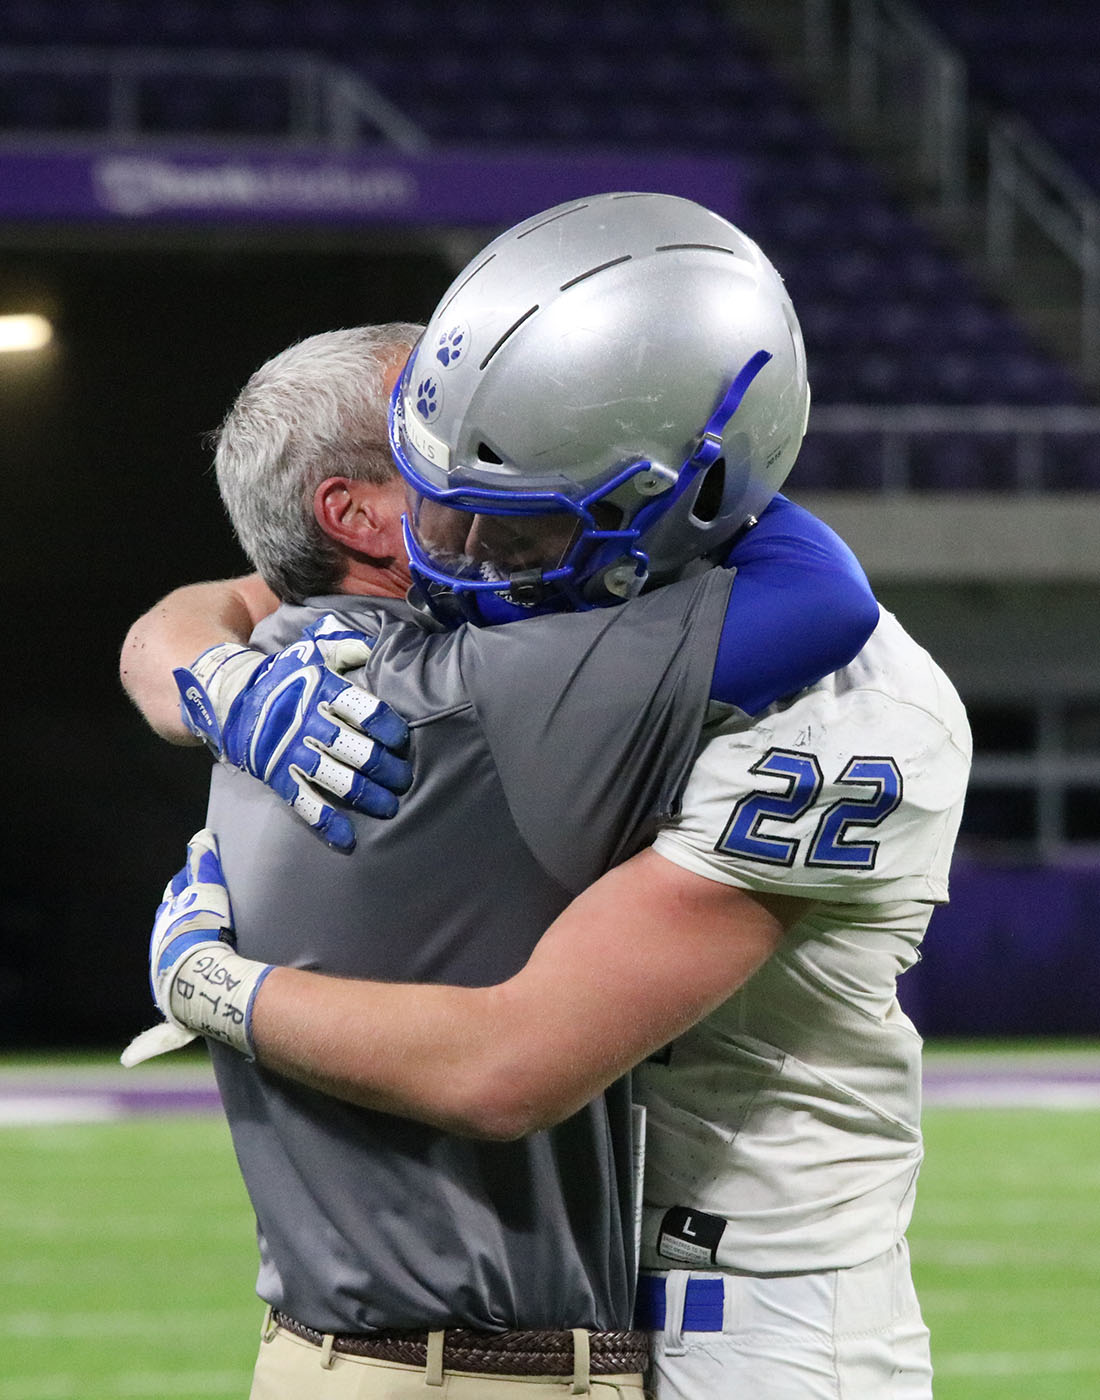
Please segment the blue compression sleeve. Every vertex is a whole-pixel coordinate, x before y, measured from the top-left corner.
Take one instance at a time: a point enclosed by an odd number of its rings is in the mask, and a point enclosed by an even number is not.
[[[823,522],[782,496],[776,496],[755,527],[736,544],[725,562],[738,568],[716,658],[710,698],[734,705],[751,715],[846,665],[860,651],[877,624],[880,611],[861,566],[847,545]]]

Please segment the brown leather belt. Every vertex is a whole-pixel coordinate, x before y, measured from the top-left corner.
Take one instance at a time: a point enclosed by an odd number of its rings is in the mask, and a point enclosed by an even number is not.
[[[570,1331],[515,1331],[494,1333],[458,1328],[445,1330],[443,1342],[443,1367],[448,1370],[503,1375],[533,1375],[566,1376],[574,1372],[574,1336]],[[428,1331],[386,1331],[369,1334],[335,1334],[331,1348],[333,1352],[424,1367],[428,1354]],[[589,1370],[593,1375],[626,1374],[644,1371],[649,1359],[647,1334],[640,1331],[614,1331],[610,1332],[589,1332]],[[320,1347],[327,1335],[273,1309],[270,1318],[277,1326]]]

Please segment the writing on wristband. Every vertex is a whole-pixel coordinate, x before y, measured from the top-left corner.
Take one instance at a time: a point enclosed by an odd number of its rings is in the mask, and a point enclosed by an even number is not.
[[[251,1035],[251,1014],[254,997],[272,965],[242,957],[227,944],[202,944],[183,959],[174,971],[168,994],[168,1007],[171,1017],[188,1029],[226,1044],[250,1058],[255,1058]]]

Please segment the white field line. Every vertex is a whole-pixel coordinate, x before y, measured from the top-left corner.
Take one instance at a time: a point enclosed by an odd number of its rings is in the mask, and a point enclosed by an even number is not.
[[[965,1108],[1038,1108],[1075,1111],[1100,1109],[1100,1053],[1013,1054],[1010,1050],[1001,1056],[985,1052],[930,1053],[925,1062],[924,1101],[928,1107]],[[127,1094],[153,1091],[170,1097],[213,1088],[213,1077],[207,1066],[189,1066],[180,1070],[117,1071],[101,1066],[59,1069],[31,1065],[17,1070],[0,1070],[0,1127],[103,1122],[123,1116]]]
[[[913,1247],[913,1253],[920,1263],[953,1268],[979,1267],[1012,1270],[1044,1269],[1081,1270],[1083,1257],[1080,1243],[1068,1242],[1061,1246],[993,1243],[986,1241],[939,1240],[922,1237]]]
[[[87,1063],[52,1064],[46,1058],[41,1062],[30,1060],[15,1065],[0,1058],[0,1085],[5,1088],[39,1085],[45,1090],[93,1086],[112,1093],[127,1085],[135,1085],[142,1088],[166,1088],[197,1089],[214,1087],[215,1079],[209,1062],[196,1058],[187,1064],[171,1064],[167,1062],[151,1061],[131,1069],[125,1069],[118,1063],[99,1060]]]
[[[1095,1374],[1100,1378],[1100,1350],[1060,1351],[1046,1351],[1040,1350],[1009,1352],[1003,1351],[956,1353],[936,1353],[933,1347],[933,1373],[939,1377],[955,1376],[960,1377],[1012,1376],[1081,1375]]]
[[[921,1229],[971,1227],[978,1213],[985,1225],[1031,1226],[1036,1225],[1080,1227],[1082,1214],[1081,1201],[1074,1199],[1058,1200],[1037,1196],[1030,1199],[997,1199],[987,1200],[978,1205],[971,1199],[950,1201],[938,1200],[919,1206]]]
[[[108,1237],[145,1240],[152,1244],[159,1239],[169,1242],[179,1239],[180,1231],[179,1221],[151,1212],[106,1211],[98,1208],[88,1218],[77,1218],[75,1214],[37,1212],[33,1219],[0,1209],[0,1226],[7,1232],[21,1237],[25,1240],[53,1240],[68,1241],[75,1245],[105,1241]],[[208,1236],[215,1242],[229,1224],[235,1223],[236,1211],[225,1209],[205,1219],[191,1234],[194,1239],[204,1239]]]
[[[1004,1078],[977,1076],[972,1080],[949,1083],[938,1082],[933,1078],[925,1079],[923,1101],[927,1107],[991,1108],[1018,1108],[1080,1111],[1100,1108],[1100,1083],[1014,1078],[1007,1074]]]
[[[0,1335],[16,1339],[63,1338],[69,1340],[146,1337],[153,1332],[165,1329],[198,1328],[209,1329],[218,1327],[218,1313],[215,1308],[173,1308],[167,1311],[155,1308],[102,1311],[70,1312],[24,1311],[0,1316]],[[261,1313],[257,1303],[257,1319]]]
[[[225,1240],[203,1245],[202,1263],[192,1262],[174,1271],[175,1281],[181,1289],[192,1289],[196,1297],[202,1295],[206,1276],[212,1268],[237,1269],[241,1267],[242,1243]],[[44,1290],[57,1283],[57,1264],[53,1258],[30,1259],[18,1258],[5,1265],[3,1280],[8,1289]],[[65,1262],[66,1282],[71,1286],[80,1284],[94,1290],[103,1273],[104,1259],[102,1250],[90,1251],[73,1250]],[[4,1369],[4,1355],[0,1348],[0,1377]],[[250,1241],[246,1237],[243,1244],[246,1249]],[[247,1287],[247,1274],[241,1281]]]
[[[38,1377],[12,1381],[0,1381],[0,1400],[165,1400],[169,1397],[186,1397],[190,1400],[200,1400],[205,1396],[237,1397],[246,1394],[251,1378],[248,1371],[197,1371],[175,1370],[171,1372],[121,1372],[113,1376],[91,1379],[81,1372],[60,1372]]]
[[[0,1095],[0,1126],[34,1126],[64,1123],[84,1123],[109,1121],[119,1116],[116,1101],[109,1097],[100,1098],[77,1095],[57,1094],[39,1097],[8,1096]]]
[[[966,1314],[973,1318],[1002,1315],[1005,1310],[1020,1309],[1022,1292],[1017,1271],[1005,1270],[1002,1275],[1007,1277],[1007,1283],[993,1288],[984,1279],[977,1299],[972,1288],[962,1283],[958,1288],[921,1286],[919,1290],[920,1303],[927,1317]],[[1038,1320],[1051,1316],[1063,1318],[1066,1311],[1066,1300],[1062,1291],[1041,1289],[1028,1292],[1026,1298],[1030,1335],[1042,1335]],[[923,1262],[923,1257],[918,1255],[918,1268]]]

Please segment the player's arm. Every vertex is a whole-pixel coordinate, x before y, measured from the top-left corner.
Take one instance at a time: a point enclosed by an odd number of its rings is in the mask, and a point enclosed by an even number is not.
[[[123,643],[120,661],[120,679],[126,693],[157,734],[171,743],[186,745],[200,744],[202,738],[183,722],[180,707],[180,696],[172,672],[178,667],[187,667],[201,652],[219,643],[246,644],[256,624],[279,607],[279,600],[257,573],[236,578],[190,584],[172,591],[132,624]]]
[[[878,621],[878,606],[862,568],[846,544],[823,522],[780,495],[768,507],[757,526],[740,539],[725,562],[739,570],[716,660],[711,696],[755,714],[777,699],[797,691],[846,664],[860,650]],[[167,595],[132,625],[122,648],[120,672],[123,688],[156,732],[171,743],[199,743],[200,735],[183,721],[173,671],[186,667],[205,650],[219,643],[246,644],[255,625],[278,607],[278,599],[257,574],[184,586]]]
[[[848,664],[864,645],[879,622],[879,608],[863,570],[849,547],[828,525],[781,495],[775,497],[756,525],[738,540],[725,562],[738,570],[721,634],[712,681],[711,698],[736,706],[752,716],[777,700],[792,695]]]
[[[172,1020],[252,1054],[267,1068],[356,1104],[418,1119],[459,1134],[501,1140],[517,1138],[569,1117],[620,1075],[722,1003],[763,963],[807,906],[794,898],[763,896],[698,876],[648,849],[610,872],[574,900],[541,939],[526,966],[507,982],[482,989],[339,979],[239,958],[227,943],[213,941],[229,910],[210,833],[199,833],[189,858],[196,873],[205,862],[205,882],[177,883],[178,922],[161,913],[161,932],[154,930],[153,977],[156,999]],[[196,932],[196,903],[190,891],[206,890],[206,933]]]
[[[264,1066],[355,1103],[423,1119],[458,1133],[501,1139],[517,1138],[571,1116],[622,1074],[725,1001],[775,949],[786,928],[806,909],[803,901],[757,895],[695,875],[648,849],[607,874],[574,900],[543,936],[523,970],[500,986],[477,988],[376,984],[326,978],[288,968],[273,969],[257,996],[252,1023],[257,1056]]]

